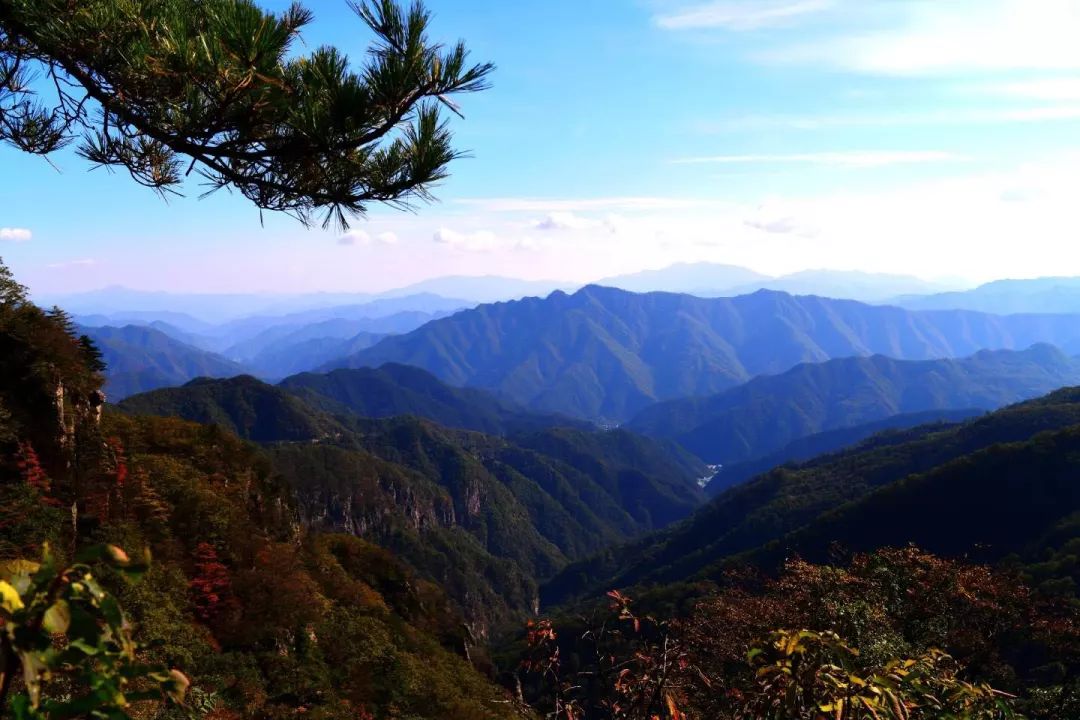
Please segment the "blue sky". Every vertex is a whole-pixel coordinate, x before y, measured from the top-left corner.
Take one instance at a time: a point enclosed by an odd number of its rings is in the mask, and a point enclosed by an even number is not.
[[[685,261],[730,262],[773,274],[823,267],[985,280],[996,277],[1080,273],[1080,80],[1080,2],[1065,0],[430,0],[439,39],[465,38],[477,58],[497,63],[493,90],[461,99],[466,119],[455,122],[458,143],[474,156],[453,166],[451,178],[436,192],[441,201],[412,215],[376,209],[347,235],[303,228],[287,217],[260,216],[240,198],[222,194],[199,201],[197,185],[166,203],[120,174],[92,171],[71,154],[57,153],[52,164],[0,147],[0,254],[35,291],[54,293],[111,285],[182,291],[376,291],[443,274],[491,274],[579,281]],[[342,0],[318,0],[306,44],[332,43],[359,58],[370,38]],[[286,2],[263,2],[278,11]]]

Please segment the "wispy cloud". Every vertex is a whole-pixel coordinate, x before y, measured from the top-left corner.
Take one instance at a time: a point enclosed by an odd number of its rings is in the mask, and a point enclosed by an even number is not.
[[[357,229],[353,229],[338,237],[337,244],[344,246],[368,246],[374,243],[385,245],[395,245],[400,241],[396,233],[388,232],[379,233],[374,236],[365,231]]]
[[[457,249],[483,252],[495,250],[500,246],[499,238],[492,231],[462,232],[443,227],[434,232],[433,239],[435,243],[449,246]]]
[[[676,159],[672,163],[679,164],[809,164],[848,167],[878,167],[901,164],[912,164],[964,160],[963,156],[948,152],[932,151],[846,151],[844,152],[829,152],[786,154],[753,154],[705,156]]]
[[[90,258],[85,258],[48,264],[47,267],[51,269],[61,269],[77,267],[87,267],[97,265],[97,260]]]
[[[766,61],[793,64],[820,64],[862,73],[904,76],[942,76],[1015,70],[1064,70],[1080,68],[1080,54],[1076,50],[1076,39],[1080,32],[1080,4],[1072,0],[958,0],[954,2],[879,3],[869,6],[882,10],[882,17],[888,20],[888,28],[842,32],[831,37],[765,51],[758,57]]]
[[[0,241],[23,242],[28,241],[32,239],[32,234],[31,230],[24,228],[18,228],[0,227]]]
[[[739,31],[752,30],[786,24],[805,16],[816,14],[834,7],[836,0],[716,0],[709,2],[687,5],[671,12],[661,13],[654,17],[654,22],[660,27],[671,30],[718,28]]]

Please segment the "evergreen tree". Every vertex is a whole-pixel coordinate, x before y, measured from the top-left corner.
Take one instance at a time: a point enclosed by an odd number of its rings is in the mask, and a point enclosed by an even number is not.
[[[103,359],[103,353],[94,341],[87,335],[84,334],[79,337],[80,348],[87,367],[91,372],[98,373],[102,373],[106,370],[106,365]]]
[[[7,313],[27,304],[28,300],[27,288],[16,281],[13,274],[0,257],[0,313]],[[0,120],[4,117],[0,112]]]
[[[459,156],[439,108],[457,110],[450,96],[485,89],[492,64],[470,64],[464,43],[445,48],[427,36],[431,15],[418,0],[406,11],[393,0],[350,0],[349,5],[376,38],[359,68],[333,47],[319,47],[306,56],[295,56],[293,45],[313,14],[297,3],[277,16],[247,0],[0,0],[0,140],[26,152],[46,155],[78,139],[80,155],[96,165],[125,168],[137,182],[162,192],[175,190],[193,170],[205,177],[211,189],[234,188],[262,209],[288,212],[306,223],[317,210],[344,227],[349,216],[362,215],[371,202],[403,206],[429,197],[432,185],[446,177],[448,163]],[[49,82],[32,84],[35,74]]]

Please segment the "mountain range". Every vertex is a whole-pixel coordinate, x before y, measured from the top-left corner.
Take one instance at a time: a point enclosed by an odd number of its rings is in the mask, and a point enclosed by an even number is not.
[[[637,294],[591,285],[571,295],[557,292],[545,298],[484,305],[427,324],[410,333],[389,337],[374,346],[323,368],[378,366],[390,362],[423,367],[449,384],[478,386],[533,410],[562,413],[602,422],[624,422],[656,401],[721,393],[758,375],[783,372],[801,363],[878,354],[913,360],[966,356],[983,349],[1021,349],[1040,342],[1055,344],[1070,353],[1080,349],[1080,322],[1068,315],[995,316],[967,311],[921,311],[765,291],[739,297],[708,299],[668,293]]]
[[[1049,345],[1036,345],[1024,351],[985,350],[967,358],[918,361],[895,360],[881,355],[839,359],[800,365],[783,374],[757,377],[742,385],[714,396],[674,400],[648,407],[626,424],[627,428],[650,436],[673,439],[709,463],[728,465],[750,461],[775,452],[794,440],[826,431],[879,422],[896,415],[945,410],[989,410],[1045,394],[1061,387],[1080,383],[1080,361]]]

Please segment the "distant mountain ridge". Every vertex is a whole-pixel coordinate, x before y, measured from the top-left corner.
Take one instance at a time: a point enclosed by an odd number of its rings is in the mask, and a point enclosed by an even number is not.
[[[790,442],[813,434],[884,420],[895,415],[936,410],[965,409],[990,410],[1042,395],[1064,386],[1080,384],[1080,361],[1045,343],[1023,351],[985,350],[965,358],[918,361],[895,360],[881,355],[831,360],[814,364],[801,364],[783,374],[757,377],[743,385],[710,397],[673,400],[644,409],[625,427],[652,436],[673,439],[708,462],[730,464],[746,462],[777,451]]]
[[[196,377],[230,377],[247,372],[246,368],[219,355],[202,350],[175,339],[158,330],[143,326],[129,325],[124,327],[80,327],[78,332],[88,334],[101,349],[107,366],[105,392],[110,399],[115,401],[134,394],[158,388],[180,385]]]
[[[616,288],[634,292],[669,292],[690,294],[702,297],[727,297],[752,293],[762,289],[774,290],[797,295],[809,295],[866,302],[876,302],[902,295],[934,293],[952,289],[948,284],[924,280],[911,276],[853,271],[819,270],[807,270],[776,277],[762,274],[744,267],[714,263],[699,262],[695,263],[678,263],[664,268],[605,278],[589,284]]]
[[[948,290],[949,286],[943,283],[923,280],[912,276],[852,271],[818,270],[806,270],[774,278],[768,278],[759,282],[749,283],[733,288],[731,294],[736,295],[763,289],[785,292],[794,295],[812,295],[837,299],[847,299],[870,303],[879,302],[902,295],[935,293]]]
[[[911,309],[967,309],[998,314],[1063,313],[1080,313],[1080,277],[1046,277],[1027,280],[998,280],[964,291],[912,295],[906,294],[893,298],[890,302]]]
[[[674,292],[705,296],[717,296],[732,293],[737,288],[743,288],[774,280],[774,278],[743,267],[716,263],[679,263],[655,270],[648,270],[601,279],[589,284],[620,289],[632,292]]]
[[[758,375],[783,372],[800,363],[878,354],[913,360],[966,356],[983,349],[1019,349],[1045,341],[1071,352],[1080,348],[1080,324],[1075,316],[995,316],[965,311],[908,311],[900,308],[764,291],[733,298],[706,298],[666,293],[637,294],[590,285],[570,296],[559,291],[546,298],[483,305],[430,323],[410,333],[387,338],[372,347],[321,368],[374,367],[390,362],[422,367],[448,383],[484,388],[533,410],[562,413],[605,422],[624,422],[655,401],[719,393]]]

